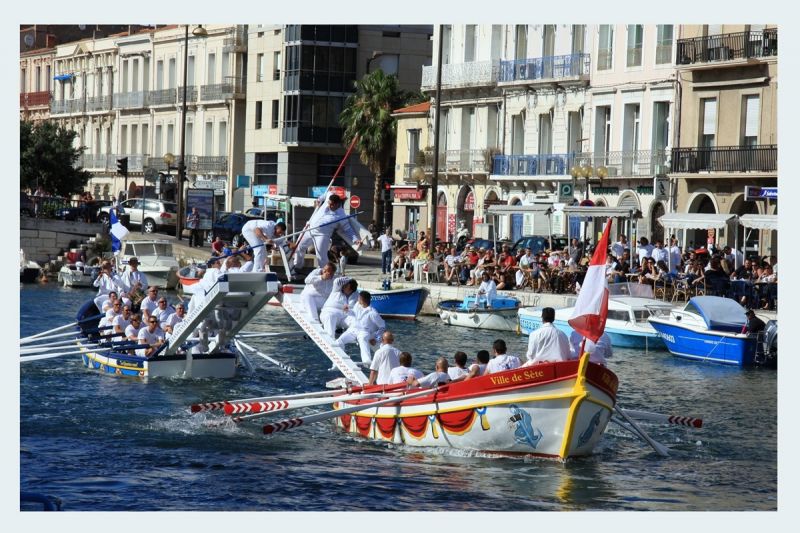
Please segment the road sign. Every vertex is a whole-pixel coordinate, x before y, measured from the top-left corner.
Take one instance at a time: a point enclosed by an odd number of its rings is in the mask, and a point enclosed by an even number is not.
[[[143,172],[145,180],[151,183],[158,181],[158,172],[156,168],[150,167],[146,167]]]
[[[574,189],[573,184],[569,182],[560,183],[558,192],[559,194],[559,202],[569,202],[573,200],[574,196]]]
[[[350,197],[350,207],[354,209],[355,209],[359,208],[361,204],[361,200],[359,196],[355,195],[354,195]]]
[[[772,187],[745,186],[745,200],[749,201],[774,199],[777,200],[778,196],[778,187]]]
[[[664,201],[669,200],[669,178],[665,177],[654,177],[654,199],[657,201]]]

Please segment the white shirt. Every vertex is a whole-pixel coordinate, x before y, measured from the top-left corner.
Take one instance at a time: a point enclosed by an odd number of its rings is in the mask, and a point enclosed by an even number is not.
[[[651,256],[658,264],[658,261],[664,261],[665,264],[667,264],[669,257],[669,252],[664,248],[659,248],[655,247],[651,252]]]
[[[129,324],[125,329],[125,336],[126,338],[130,338],[132,336],[138,338],[138,334],[141,329],[144,329],[140,327],[136,327],[131,324]]]
[[[546,362],[565,361],[569,359],[571,355],[569,340],[565,334],[559,330],[551,323],[545,322],[537,329],[530,334],[526,356],[528,360],[527,364]]]
[[[409,377],[419,379],[425,376],[420,370],[409,367],[398,366],[392,369],[390,373],[389,380],[389,384],[404,383],[408,381]]]
[[[353,241],[358,240],[358,237],[353,230],[349,220],[340,220],[347,216],[343,209],[340,207],[335,210],[331,210],[327,204],[327,195],[324,204],[320,206],[312,216],[308,223],[309,227],[315,227],[309,233],[312,235],[321,235],[330,238],[337,229],[341,231]],[[316,227],[324,224],[328,224],[321,227]],[[337,220],[338,222],[332,223]]]
[[[127,328],[130,324],[130,319],[125,319],[121,313],[115,317],[111,323],[114,327],[115,331],[117,326],[124,332],[126,332]],[[119,334],[116,335],[119,336]]]
[[[596,344],[587,338],[584,347],[584,351],[590,353],[590,362],[600,364],[605,366],[606,359],[612,357],[613,353],[611,340],[607,334],[603,333]],[[584,337],[574,330],[570,337],[570,342],[572,350],[571,359],[577,359],[581,357],[580,348]]]
[[[623,255],[624,250],[627,246],[627,243],[623,243],[622,241],[618,241],[611,245],[612,254],[617,258],[619,258]]]
[[[380,338],[383,334],[385,330],[385,322],[377,311],[371,305],[365,308],[359,303],[354,306],[353,310],[355,319],[352,327],[354,330],[368,333],[369,338]]]
[[[143,344],[154,345],[159,341],[163,341],[165,337],[164,332],[157,326],[153,332],[150,332],[148,327],[142,327],[138,334],[138,343]],[[137,355],[144,356],[146,348],[136,349]]]
[[[258,219],[260,220],[252,220],[247,222],[242,228],[242,233],[247,239],[247,233],[253,237],[256,237],[255,229],[260,229],[265,236],[271,240],[275,240],[275,232],[276,222],[269,220]],[[249,238],[247,242],[251,242]]]
[[[239,271],[242,272],[252,272],[254,267],[254,263],[251,259],[250,261],[246,261],[240,268]]]
[[[325,298],[328,298],[332,291],[332,290],[336,276],[326,279],[322,279],[322,268],[317,268],[312,270],[305,279],[305,285],[302,292],[304,294],[309,294],[313,296],[321,296]]]
[[[677,269],[680,264],[682,255],[680,246],[674,245],[669,248],[669,252],[671,264],[673,270]]]
[[[653,246],[649,244],[645,246],[639,246],[637,249],[637,254],[640,265],[645,258],[651,257]]]
[[[386,252],[392,250],[393,241],[392,237],[385,234],[379,236],[377,240],[381,243],[381,253]]]
[[[486,374],[499,372],[520,367],[521,365],[520,359],[516,356],[505,354],[501,354],[492,358],[486,366],[485,372]]]
[[[98,295],[103,294],[107,294],[112,291],[117,291],[119,287],[115,279],[118,276],[111,276],[100,273],[93,283],[94,287],[98,287]]]
[[[170,315],[174,313],[174,308],[168,305],[163,309],[159,307],[154,310],[150,312],[150,315],[156,317],[158,321],[160,326],[163,327],[162,325],[167,319]]]
[[[390,376],[393,369],[399,367],[399,357],[400,351],[391,344],[385,344],[378,349],[373,356],[372,362],[369,369],[377,371],[376,383],[381,385],[390,383]]]
[[[454,380],[462,376],[468,375],[468,370],[457,366],[448,368],[448,374],[451,380]]]
[[[491,279],[488,281],[483,281],[479,287],[478,294],[486,296],[487,302],[491,303],[497,296],[496,283]]]
[[[471,373],[475,367],[478,367],[478,372],[475,377],[483,375],[486,371],[486,369],[487,365],[485,364],[473,363],[469,368],[469,372]]]
[[[183,321],[183,317],[178,316],[177,312],[176,312],[169,315],[160,325],[161,328],[164,329],[168,327],[174,328],[178,324]],[[186,316],[184,313],[184,317]]]
[[[144,318],[145,311],[147,311],[148,316],[154,312],[158,307],[158,298],[153,299],[149,296],[145,297],[140,304],[140,309]]]
[[[435,371],[421,378],[417,378],[420,387],[425,388],[432,388],[436,386],[440,383],[445,383],[451,381],[450,377],[447,373]]]
[[[143,290],[148,287],[148,281],[146,275],[139,271],[134,271],[127,269],[119,278],[119,283],[120,287],[124,292],[129,293],[138,282]]]
[[[457,263],[460,259],[460,255],[456,255],[450,254],[445,257],[445,261],[450,268],[454,268],[456,261]]]
[[[341,276],[335,279],[333,285],[331,292],[326,301],[323,307],[324,308],[343,310],[346,304],[351,312],[352,312],[357,302],[357,291],[354,291],[349,297],[342,292],[342,287],[350,281],[350,278]]]

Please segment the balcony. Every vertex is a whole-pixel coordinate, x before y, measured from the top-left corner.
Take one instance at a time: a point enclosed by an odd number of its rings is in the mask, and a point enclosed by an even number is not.
[[[54,101],[56,100],[51,101],[51,114],[68,114],[83,113],[85,109],[85,100],[82,98],[80,99]]]
[[[572,164],[573,154],[539,154],[535,155],[494,155],[492,174],[500,176],[568,175],[570,169]]]
[[[546,175],[569,176],[571,168],[576,165],[580,166],[589,165],[596,169],[600,167],[606,167],[609,178],[651,177],[667,173],[669,169],[669,152],[665,150],[642,150],[638,151],[624,151],[597,153],[590,152],[566,154],[510,155],[495,155],[492,175],[503,176],[531,176]]]
[[[20,93],[20,107],[25,108],[37,106],[48,106],[50,103],[50,94],[47,90],[38,92]]]
[[[244,87],[244,79],[240,77],[226,77],[225,82],[220,84],[204,85],[202,87],[200,97],[201,101],[226,100],[244,98],[245,94]]]
[[[500,68],[499,62],[492,61],[446,64],[442,66],[442,87],[449,88],[481,86],[492,85],[497,82]],[[436,89],[436,66],[423,66],[421,87],[423,91]]]
[[[742,146],[737,146],[698,148],[674,148],[672,152],[671,171],[675,173],[726,172],[777,172],[777,145],[757,145],[752,147]]]
[[[223,41],[223,52],[228,53],[232,52],[234,53],[247,51],[247,35],[245,30],[245,26],[239,25],[235,28],[229,29],[226,33],[226,35]]]
[[[448,150],[439,154],[439,171],[445,173],[460,173],[489,174],[491,169],[491,153],[494,150],[484,149],[469,149],[459,150]],[[424,169],[427,174],[433,172],[433,152],[429,150],[424,151],[425,161]]]
[[[570,54],[572,55],[553,56],[506,61],[501,61],[500,68],[499,82],[509,82],[547,80],[582,77],[590,75],[591,62],[589,54]]]
[[[115,171],[116,169],[116,165],[109,162],[113,156],[109,154],[96,154],[84,153],[82,156],[82,160],[77,163],[88,171],[100,171],[111,170],[112,166]]]
[[[107,96],[88,97],[86,103],[86,112],[111,111],[111,95],[105,95]]]
[[[172,88],[173,89],[165,89],[149,91],[149,100],[151,106],[166,105],[173,105],[177,103],[176,89]]]
[[[137,92],[115,93],[114,98],[113,107],[116,109],[139,109],[147,107],[150,105],[150,91],[139,91]]]
[[[688,65],[702,63],[726,61],[742,59],[776,57],[778,52],[778,32],[777,27],[760,31],[754,31],[724,34],[677,40],[677,60],[680,65]]]
[[[193,103],[198,101],[198,88],[195,86],[186,86],[186,103]],[[183,104],[183,87],[179,87],[177,90],[177,99],[178,103]]]

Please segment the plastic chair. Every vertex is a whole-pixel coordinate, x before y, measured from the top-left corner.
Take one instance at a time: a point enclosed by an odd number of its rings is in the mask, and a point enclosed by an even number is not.
[[[436,262],[430,259],[423,267],[423,271],[422,272],[425,278],[426,283],[431,283],[431,278],[435,278],[438,283],[440,280],[438,272],[438,268]]]

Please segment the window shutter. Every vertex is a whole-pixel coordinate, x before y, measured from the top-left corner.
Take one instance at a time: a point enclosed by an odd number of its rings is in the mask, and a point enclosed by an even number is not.
[[[760,119],[760,100],[758,96],[748,96],[746,99],[746,116],[745,137],[757,137],[758,135]]]
[[[717,103],[716,99],[708,99],[704,101],[703,135],[715,135],[716,129],[716,119]]]

